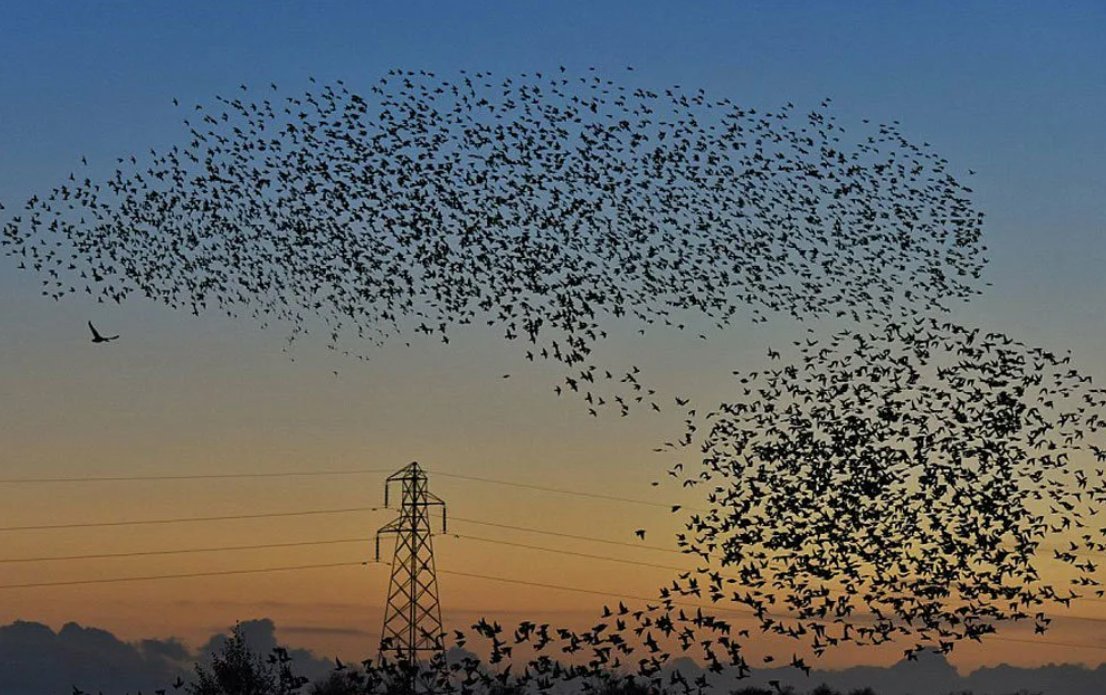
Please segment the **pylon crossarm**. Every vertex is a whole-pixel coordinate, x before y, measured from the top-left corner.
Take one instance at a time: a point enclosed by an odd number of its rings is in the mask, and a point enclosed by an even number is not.
[[[380,538],[382,534],[387,534],[402,533],[403,529],[401,524],[402,518],[400,519],[396,519],[377,530],[376,535],[376,560],[379,561],[380,557]]]
[[[378,529],[378,533],[399,533],[404,531],[402,523],[405,520],[401,517],[392,521]]]
[[[380,543],[382,531],[378,529],[375,539],[375,559],[378,563],[380,560]]]
[[[432,493],[426,492],[425,494],[428,499],[427,506],[440,506],[442,509],[442,533],[446,532],[447,525],[446,508],[445,502]]]

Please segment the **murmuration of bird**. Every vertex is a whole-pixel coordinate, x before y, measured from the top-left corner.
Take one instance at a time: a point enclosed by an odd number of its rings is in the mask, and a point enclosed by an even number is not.
[[[389,337],[420,334],[446,342],[459,325],[486,323],[524,346],[529,361],[549,360],[564,366],[555,392],[582,398],[590,413],[668,410],[672,404],[642,383],[638,369],[597,364],[593,350],[613,319],[631,321],[639,330],[730,325],[740,314],[757,323],[773,312],[803,319],[833,315],[854,320],[902,317],[917,309],[939,309],[977,294],[983,259],[982,218],[944,157],[904,137],[898,125],[863,123],[851,134],[838,122],[828,99],[808,110],[789,103],[767,111],[688,87],[645,88],[589,70],[580,76],[558,70],[508,75],[463,71],[445,77],[424,71],[392,70],[359,94],[340,81],[286,94],[271,84],[193,105],[182,104],[182,136],[177,145],[119,156],[111,175],[96,176],[87,165],[48,193],[33,196],[3,224],[0,244],[26,268],[42,275],[42,293],[55,299],[81,292],[111,304],[134,294],[196,313],[211,308],[285,326],[289,343],[320,328],[327,346],[363,360]]]
[[[871,331],[844,329],[827,338],[806,337],[795,342],[796,361],[756,372],[735,374],[736,397],[704,416],[671,450],[684,450],[698,465],[673,467],[681,485],[705,489],[707,511],[689,514],[676,543],[703,566],[673,583],[672,594],[701,596],[747,607],[762,617],[762,629],[805,641],[816,655],[841,643],[905,643],[908,658],[926,649],[948,653],[961,640],[982,638],[1010,622],[1029,621],[1038,635],[1049,629],[1049,612],[1104,595],[1097,558],[1106,552],[1106,529],[1097,524],[1106,496],[1105,392],[1072,365],[1072,356],[1029,345],[1003,334],[920,316]]]
[[[680,575],[642,607],[608,610],[593,629],[577,631],[524,621],[512,631],[482,619],[471,630],[491,648],[486,664],[473,657],[451,667],[463,693],[510,682],[550,690],[556,681],[625,671],[656,688],[703,689],[704,682],[665,670],[674,653],[694,654],[715,673],[728,666],[749,673],[742,649],[750,634],[689,600],[738,611],[820,653],[840,643],[879,644],[902,637],[910,653],[988,634],[1002,621],[1028,619],[1048,627],[1041,605],[1069,602],[1097,586],[1083,548],[1106,549],[1087,521],[1105,492],[1101,481],[1066,465],[1085,429],[1096,430],[1102,397],[1059,357],[1000,336],[915,319],[977,296],[985,262],[981,214],[940,154],[906,139],[898,124],[862,124],[851,134],[836,120],[829,99],[808,110],[788,104],[765,111],[691,87],[647,88],[589,71],[579,76],[560,70],[510,75],[392,70],[359,94],[340,81],[285,95],[273,84],[182,108],[182,140],[166,149],[120,156],[110,176],[84,171],[8,213],[0,237],[6,253],[42,277],[42,293],[56,300],[81,292],[109,304],[140,296],[198,314],[210,309],[289,327],[288,347],[321,324],[328,346],[363,360],[388,340],[412,332],[447,343],[459,326],[484,323],[523,345],[528,361],[553,361],[565,369],[554,391],[583,398],[591,413],[682,407],[689,430],[674,450],[703,454],[682,482],[708,489],[709,512],[691,515],[679,546],[706,567]],[[825,317],[888,328],[800,344],[801,360],[752,375],[740,382],[741,398],[700,419],[687,398],[661,399],[635,367],[598,364],[593,351],[613,321],[632,321],[639,331],[730,325],[744,315],[758,323],[775,313],[801,320]],[[1056,558],[1086,572],[1067,589],[1042,582],[1036,564],[1044,540],[1069,531],[1086,536]],[[1083,398],[1082,409],[1062,410],[1061,396]]]
[[[1072,364],[1071,356],[1024,343],[1006,335],[921,316],[865,331],[847,328],[825,338],[807,337],[773,357],[770,370],[735,375],[736,396],[701,418],[706,426],[667,448],[695,458],[697,465],[674,464],[671,471],[682,487],[703,488],[708,510],[690,513],[676,543],[697,564],[659,589],[655,601],[604,608],[593,627],[579,631],[526,620],[512,628],[486,619],[442,637],[450,646],[476,648],[483,657],[467,656],[442,666],[443,682],[465,694],[503,685],[562,691],[567,680],[586,692],[589,683],[624,678],[657,692],[704,692],[720,678],[741,678],[754,672],[743,648],[763,633],[790,640],[795,648],[762,656],[757,665],[778,663],[809,673],[812,665],[797,652],[818,657],[840,646],[897,646],[909,660],[925,650],[948,654],[963,640],[986,640],[1010,623],[1030,622],[1036,635],[1049,631],[1055,609],[1105,597],[1094,557],[1106,554],[1106,529],[1095,524],[1106,496],[1102,410],[1106,394]],[[692,673],[681,672],[676,656],[691,656],[703,665]],[[737,619],[756,626],[738,628]]]

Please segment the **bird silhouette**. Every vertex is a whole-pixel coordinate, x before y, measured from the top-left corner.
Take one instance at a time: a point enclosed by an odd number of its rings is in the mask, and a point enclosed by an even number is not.
[[[93,337],[92,336],[91,342],[96,343],[104,343],[113,341],[118,339],[119,335],[109,336],[106,337],[101,335],[89,320],[88,325]]]

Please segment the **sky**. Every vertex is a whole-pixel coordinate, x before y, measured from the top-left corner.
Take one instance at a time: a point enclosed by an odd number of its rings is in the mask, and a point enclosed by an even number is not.
[[[634,66],[638,80],[659,87],[682,83],[755,107],[816,104],[829,96],[842,123],[899,120],[908,139],[928,142],[962,173],[972,168],[976,205],[986,213],[989,289],[955,317],[1057,350],[1071,349],[1084,372],[1106,379],[1106,327],[1101,268],[1106,255],[1106,57],[1106,6],[1096,2],[799,3],[795,2],[329,3],[72,3],[5,2],[0,39],[0,201],[14,204],[63,181],[84,156],[93,170],[109,174],[116,157],[172,145],[181,134],[172,100],[203,104],[246,83],[303,88],[308,78],[342,79],[361,92],[390,68],[506,72]],[[210,313],[197,317],[137,299],[112,308],[75,298],[56,303],[38,295],[39,279],[0,257],[0,478],[398,468],[415,459],[431,469],[431,485],[454,517],[631,542],[635,528],[648,527],[650,543],[665,544],[677,521],[657,508],[432,475],[436,471],[668,502],[681,492],[648,485],[670,464],[651,449],[682,430],[668,413],[597,419],[552,394],[557,371],[525,363],[520,347],[478,328],[458,332],[448,346],[432,340],[384,346],[366,363],[347,360],[310,341],[288,358],[280,331]],[[236,620],[266,616],[299,645],[354,657],[376,650],[387,566],[355,564],[371,558],[373,534],[393,513],[385,510],[332,515],[144,526],[0,532],[0,558],[86,554],[361,538],[351,543],[68,562],[0,563],[0,585],[349,562],[341,568],[95,585],[0,589],[0,625],[17,619],[99,626],[125,639],[178,637],[195,646]],[[648,596],[671,572],[490,543],[480,537],[662,564],[683,561],[670,553],[538,535],[456,521],[435,543],[445,622],[456,625],[482,615],[587,622],[603,597],[447,574],[452,571]],[[0,526],[78,524],[125,519],[238,515],[380,505],[383,474],[332,477],[24,485],[1,483]],[[691,334],[618,331],[601,350],[653,373],[659,385],[712,405],[733,387],[718,375],[763,364],[767,347],[784,344],[797,327],[775,320],[733,327],[702,342]],[[1101,650],[1011,642],[960,646],[950,659],[958,668],[1067,661],[1096,665],[1106,659],[1099,622],[1060,619],[1049,639],[1102,644]],[[824,658],[826,666],[894,662],[901,651],[840,651]],[[90,346],[85,321],[124,337],[109,346]],[[1106,619],[1106,604],[1087,604],[1078,613]]]

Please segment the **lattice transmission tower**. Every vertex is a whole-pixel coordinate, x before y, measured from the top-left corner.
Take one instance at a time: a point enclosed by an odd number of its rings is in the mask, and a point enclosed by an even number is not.
[[[396,540],[380,647],[380,656],[388,655],[414,666],[421,656],[431,658],[443,652],[443,633],[433,552],[430,513],[431,507],[442,507],[442,533],[446,531],[446,509],[444,501],[429,492],[426,472],[416,461],[386,478],[385,487],[385,506],[389,505],[389,491],[395,483],[402,486],[402,500],[399,517],[378,530],[376,537],[376,560],[380,560],[380,539],[382,534],[395,534]]]

